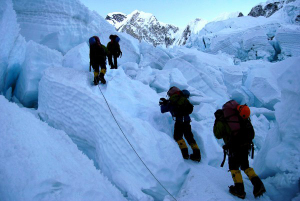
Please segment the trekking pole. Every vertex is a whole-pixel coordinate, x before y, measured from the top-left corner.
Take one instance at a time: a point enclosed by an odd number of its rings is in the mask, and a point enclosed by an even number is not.
[[[251,146],[252,151],[251,155],[251,159],[254,159],[254,145],[252,141]]]
[[[227,153],[227,149],[224,149],[223,147],[223,151],[224,155],[223,160],[220,167],[223,167],[225,162]]]

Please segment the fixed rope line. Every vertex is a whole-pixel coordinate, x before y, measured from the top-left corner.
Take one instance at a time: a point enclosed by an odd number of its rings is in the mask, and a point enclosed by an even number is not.
[[[105,97],[99,85],[98,86],[98,87],[108,107],[115,121],[125,138],[129,144],[136,154],[143,164],[155,179],[163,188],[175,201],[177,201],[175,197],[169,192],[155,176],[152,172],[147,166],[145,163],[134,148],[133,146],[128,139],[124,133],[118,122],[115,117]]]

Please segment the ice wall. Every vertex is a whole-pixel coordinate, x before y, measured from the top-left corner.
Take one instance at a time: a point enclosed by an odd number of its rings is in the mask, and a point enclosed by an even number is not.
[[[39,82],[43,74],[44,70],[50,67],[58,67],[62,66],[62,62],[63,58],[60,52],[50,49],[47,47],[36,43],[32,41],[28,41],[26,48],[25,59],[23,63],[22,62],[22,67],[20,71],[20,74],[17,81],[14,93],[16,97],[25,107],[37,107],[38,103],[38,90]]]
[[[93,86],[92,81],[92,74],[80,72],[69,68],[49,68],[41,80],[39,90],[39,112],[43,119],[55,128],[64,130],[87,156],[88,155],[94,162],[95,166],[101,170],[109,179],[116,186],[130,199],[135,200],[151,200],[150,194],[157,199],[162,199],[167,194],[158,184],[141,162],[122,134],[118,126],[114,120],[97,86]],[[167,135],[155,129],[151,124],[156,121],[156,116],[161,115],[156,101],[160,99],[157,94],[139,81],[131,80],[121,69],[116,71],[110,71],[106,74],[107,84],[100,87],[108,102],[120,126],[136,151],[139,153],[144,162],[165,187],[174,195],[178,192],[188,172],[188,170],[184,163],[178,146],[174,140]]]
[[[299,75],[300,71],[299,65],[300,57],[297,57],[286,60],[282,65],[278,65],[274,67],[274,72],[276,75],[281,92],[281,101],[275,105],[275,115],[277,122],[276,127],[275,127],[269,131],[261,150],[254,161],[254,167],[258,174],[264,178],[270,177],[266,180],[272,184],[267,186],[267,188],[272,194],[271,198],[275,200],[289,200],[296,196],[297,192],[299,192],[299,182],[300,172],[299,170],[300,160],[299,156],[300,150],[299,146],[300,142],[299,135],[300,131],[299,126],[300,104],[299,102],[300,94],[300,83],[298,77],[294,75]]]
[[[99,15],[90,11],[77,0],[61,0],[57,1],[51,0],[35,0],[25,1],[13,0],[13,5],[17,15],[18,23],[20,24],[21,34],[25,37],[27,41],[32,40],[36,42],[47,46],[52,49],[55,49],[63,53],[65,53],[72,48],[81,43],[88,40],[88,38],[94,35],[98,35],[105,44],[107,43],[109,34],[115,32],[114,28]]]
[[[118,189],[110,183],[106,177],[98,170],[97,171],[92,162],[82,153],[65,133],[50,127],[28,112],[20,108],[15,103],[10,103],[2,96],[0,96],[0,126],[1,124],[0,134],[1,138],[0,143],[0,196],[2,201],[17,200],[108,200],[126,200]]]
[[[0,92],[6,95],[10,99],[12,91],[12,87],[14,87],[17,78],[20,70],[20,65],[24,59],[24,55],[25,43],[24,39],[19,34],[20,27],[17,23],[16,14],[13,9],[13,5],[11,0],[4,0],[0,2],[0,39],[1,43],[0,54]]]

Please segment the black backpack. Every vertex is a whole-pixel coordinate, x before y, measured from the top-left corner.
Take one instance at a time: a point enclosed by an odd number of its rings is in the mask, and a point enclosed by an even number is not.
[[[171,105],[172,105],[174,114],[176,116],[185,116],[190,115],[193,111],[193,107],[194,107],[186,97],[181,93],[179,95],[177,94],[172,95],[169,100]]]
[[[90,47],[90,58],[92,63],[100,63],[105,62],[106,58],[106,52],[104,48],[100,42],[99,38],[96,36],[94,36],[89,39]]]

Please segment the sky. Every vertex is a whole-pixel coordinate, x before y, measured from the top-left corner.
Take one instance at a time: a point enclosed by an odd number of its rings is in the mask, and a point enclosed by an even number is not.
[[[262,2],[266,2],[266,0],[80,0],[83,4],[87,6],[90,10],[94,10],[98,12],[101,16],[105,18],[108,13],[115,12],[121,12],[125,14],[129,14],[135,10],[139,10],[144,12],[151,13],[160,21],[168,24],[172,24],[179,27],[183,28],[191,21],[197,18],[204,19],[210,21],[217,17],[222,13],[227,12],[234,12],[239,11],[246,15],[250,12],[251,8],[258,4]]]

